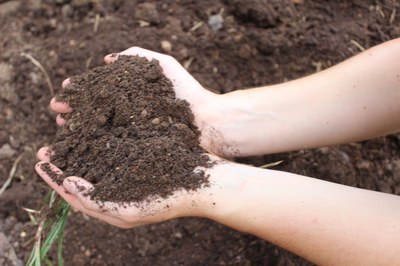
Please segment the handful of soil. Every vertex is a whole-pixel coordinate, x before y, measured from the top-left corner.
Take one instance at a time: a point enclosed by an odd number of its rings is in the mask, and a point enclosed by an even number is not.
[[[157,61],[134,56],[120,56],[116,62],[110,65],[96,68],[81,75],[71,78],[71,83],[56,96],[58,101],[67,102],[73,109],[67,123],[57,133],[55,141],[50,148],[54,151],[51,161],[63,171],[63,176],[53,178],[60,185],[66,176],[79,176],[94,184],[94,189],[88,194],[97,201],[128,202],[140,202],[144,200],[150,200],[152,196],[167,197],[179,189],[196,190],[209,183],[203,171],[193,171],[198,166],[209,167],[210,163],[199,143],[200,132],[194,124],[194,117],[187,101],[176,99],[171,81],[165,77]]]

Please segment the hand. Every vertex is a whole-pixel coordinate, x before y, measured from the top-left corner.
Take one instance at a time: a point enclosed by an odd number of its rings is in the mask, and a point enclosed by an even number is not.
[[[198,202],[204,202],[204,199],[200,200],[205,190],[197,192],[177,191],[172,196],[167,199],[163,199],[158,203],[144,203],[139,207],[130,204],[126,207],[121,207],[120,204],[109,202],[100,205],[85,194],[93,188],[92,184],[81,178],[72,176],[66,178],[63,182],[62,186],[56,184],[40,166],[44,163],[50,163],[50,156],[51,152],[46,146],[38,151],[38,158],[43,162],[37,163],[36,170],[41,177],[69,203],[76,209],[88,215],[99,219],[116,226],[124,228],[128,228],[144,224],[158,222],[182,216],[198,216],[203,211],[200,211],[202,204],[192,204]],[[206,121],[216,114],[210,107],[216,104],[217,95],[206,90],[172,57],[135,47],[120,53],[126,55],[137,55],[146,57],[150,60],[154,58],[158,60],[166,75],[172,81],[177,97],[177,98],[188,100],[195,115],[195,122],[204,133],[206,127]],[[51,108],[55,111],[63,114],[72,112],[71,107],[66,103],[58,102],[53,98],[50,104]],[[212,134],[203,134],[201,142],[208,150],[213,150],[216,140],[211,138]],[[105,57],[105,62],[108,64],[114,62],[119,57],[110,55]],[[62,125],[66,122],[59,113],[56,119],[57,124]],[[54,172],[61,175],[62,171],[55,166],[50,164],[50,166]],[[66,87],[70,82],[69,78],[63,82],[62,86]]]
[[[218,95],[207,90],[182,67],[173,57],[137,47],[132,47],[118,54],[112,54],[105,56],[104,60],[107,65],[117,60],[119,55],[136,55],[147,58],[149,60],[155,59],[159,61],[164,73],[172,82],[177,98],[185,100],[190,103],[191,109],[195,117],[195,123],[201,132],[200,143],[206,150],[213,154],[224,157],[238,156],[241,152],[241,147],[239,147],[235,139],[239,135],[243,135],[243,131],[237,132],[235,122],[238,116],[242,115],[237,103],[233,109],[231,102],[226,101],[222,95]],[[55,112],[63,114],[71,112],[72,110],[67,103],[57,102],[55,98],[50,101],[50,106]],[[66,122],[59,114],[56,119],[57,124],[62,125]],[[62,87],[66,86],[71,82],[68,78],[63,82]]]
[[[193,192],[189,192],[185,190],[179,190],[166,199],[156,199],[150,203],[144,202],[139,205],[127,203],[122,205],[118,203],[106,202],[100,204],[85,194],[93,189],[93,185],[87,181],[79,177],[71,176],[66,178],[61,186],[54,182],[46,172],[42,170],[41,165],[48,163],[54,173],[61,175],[62,171],[50,163],[50,151],[46,148],[40,148],[37,155],[40,161],[35,167],[37,172],[44,180],[50,186],[75,209],[85,214],[121,228],[129,228],[151,223],[159,222],[179,217],[188,216],[203,216],[201,209],[206,201],[203,198],[210,194],[210,187]]]

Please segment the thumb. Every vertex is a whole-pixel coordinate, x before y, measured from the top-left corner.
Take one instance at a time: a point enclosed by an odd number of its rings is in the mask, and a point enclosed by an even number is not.
[[[70,193],[77,196],[82,195],[83,195],[93,189],[93,185],[89,182],[84,179],[78,177],[72,176],[68,177],[63,180],[63,187]]]

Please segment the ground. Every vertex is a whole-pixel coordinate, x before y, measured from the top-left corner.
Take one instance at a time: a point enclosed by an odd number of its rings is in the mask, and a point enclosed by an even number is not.
[[[48,0],[0,1],[0,185],[5,182],[14,164],[16,168],[13,181],[0,198],[0,247],[8,246],[8,254],[15,252],[16,257],[9,255],[7,260],[0,249],[0,260],[11,265],[18,259],[25,262],[33,243],[34,228],[24,208],[39,209],[49,189],[34,172],[35,153],[38,148],[51,142],[56,133],[55,116],[48,108],[51,92],[45,75],[23,53],[31,55],[43,65],[56,92],[64,78],[101,64],[104,54],[123,50],[134,45],[170,54],[175,57],[206,87],[216,92],[223,93],[250,87],[287,81],[325,69],[358,53],[363,49],[400,36],[400,3],[396,0],[313,1],[309,0],[220,0],[214,1],[176,0],[156,1]],[[121,230],[73,212],[67,224],[64,251],[66,265],[310,265],[310,263],[265,241],[202,219],[186,218],[129,230]],[[284,160],[276,169],[310,176],[348,185],[400,195],[400,134],[385,137],[360,143],[251,158],[240,160],[255,165]],[[209,17],[218,14],[223,18],[222,28],[215,32],[208,24]]]

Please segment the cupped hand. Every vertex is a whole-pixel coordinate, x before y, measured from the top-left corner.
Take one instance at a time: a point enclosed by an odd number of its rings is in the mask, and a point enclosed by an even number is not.
[[[73,176],[67,177],[61,186],[55,183],[46,172],[42,170],[41,165],[48,162],[52,170],[60,176],[63,172],[50,162],[51,151],[46,146],[38,151],[38,157],[41,161],[36,166],[36,171],[46,182],[74,208],[88,215],[99,219],[116,226],[124,228],[128,228],[144,224],[159,222],[181,216],[201,216],[204,201],[209,201],[204,199],[206,188],[196,192],[189,192],[182,190],[177,191],[171,196],[166,199],[154,200],[150,203],[143,203],[139,206],[132,204],[121,205],[117,203],[107,202],[100,204],[87,196],[87,192],[93,189],[93,185],[84,179]],[[211,153],[223,155],[232,150],[228,150],[229,145],[224,143],[223,134],[212,125],[220,120],[220,103],[217,95],[205,89],[172,57],[137,47],[132,47],[118,54],[107,55],[104,60],[108,64],[115,62],[119,55],[136,55],[145,57],[149,60],[155,59],[159,61],[164,73],[172,82],[177,98],[188,101],[195,116],[195,122],[201,132],[201,145]],[[50,101],[50,107],[58,114],[56,121],[58,125],[66,124],[65,115],[73,111],[67,103],[59,102],[54,98]],[[70,79],[65,79],[61,87],[66,87],[71,83]],[[210,158],[217,158],[210,155]]]
[[[210,186],[194,191],[179,190],[175,192],[170,196],[166,198],[155,197],[150,201],[146,201],[139,203],[127,203],[99,202],[93,199],[87,194],[94,188],[91,183],[79,177],[71,176],[64,179],[62,185],[58,185],[49,175],[48,172],[42,169],[42,164],[48,164],[52,172],[58,175],[62,175],[62,171],[54,165],[50,163],[50,158],[52,151],[48,147],[43,147],[38,151],[37,156],[40,161],[36,164],[35,168],[37,172],[44,180],[52,188],[75,209],[100,220],[121,228],[130,228],[146,224],[155,223],[179,217],[188,216],[202,216],[203,211],[201,210],[204,205],[204,195],[209,194]]]
[[[181,64],[171,56],[155,52],[138,47],[132,47],[120,53],[116,53],[105,56],[104,60],[106,64],[110,64],[118,60],[118,55],[134,55],[144,57],[150,60],[155,59],[159,61],[164,73],[171,81],[177,98],[188,101],[195,118],[195,123],[198,127],[201,133],[200,142],[201,146],[211,153],[223,157],[231,157],[240,155],[240,148],[235,141],[234,132],[231,125],[236,116],[231,105],[220,96],[204,88],[193,76],[189,74]],[[58,102],[54,97],[50,103],[50,107],[59,114],[56,119],[57,125],[64,125],[66,122],[62,115],[72,111],[71,107],[66,103]],[[62,82],[62,88],[71,83],[69,78]]]

